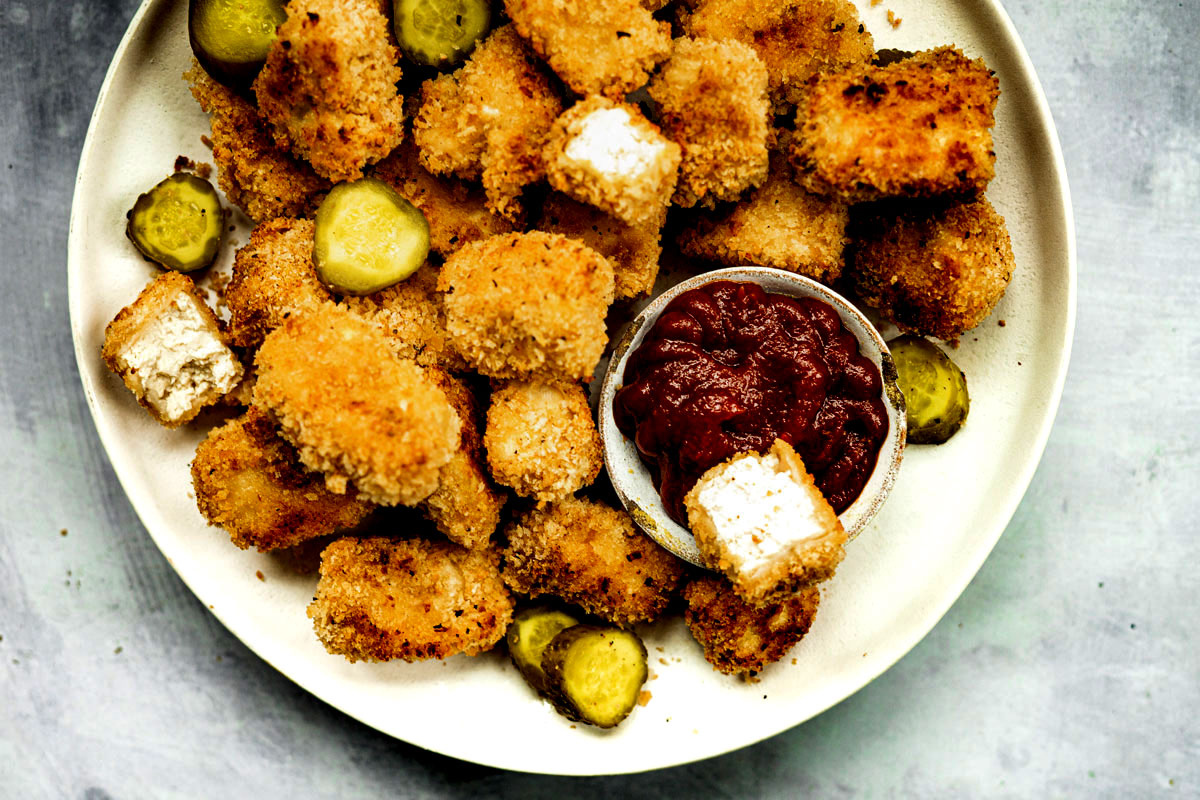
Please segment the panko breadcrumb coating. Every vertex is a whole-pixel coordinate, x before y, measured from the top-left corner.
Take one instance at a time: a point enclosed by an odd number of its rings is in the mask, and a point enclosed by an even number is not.
[[[213,157],[218,173],[218,182],[227,199],[257,224],[279,217],[300,217],[312,214],[331,187],[329,181],[318,176],[308,164],[294,158],[287,149],[275,144],[269,125],[262,119],[252,104],[209,76],[198,64],[194,63],[192,69],[184,74],[201,109],[211,115],[211,137]]]
[[[252,350],[259,346],[267,334],[290,316],[333,301],[332,295],[317,277],[312,258],[315,226],[311,220],[280,218],[255,226],[248,243],[237,251],[230,281],[225,293],[225,302],[230,311],[229,336],[235,346]]]
[[[621,625],[655,620],[664,612],[684,576],[684,565],[637,528],[627,513],[598,502],[576,498],[568,499],[529,511],[506,526],[508,546],[504,553],[503,579],[514,592],[532,597],[551,595],[581,606],[585,611]]]
[[[947,193],[967,194],[982,191],[993,177],[995,157],[991,133],[1000,82],[981,59],[969,59],[954,47],[941,47],[880,67],[859,68],[817,77],[812,88],[798,108],[792,156],[799,182],[815,193],[857,202],[887,197],[926,197]]]
[[[360,178],[364,167],[385,157],[404,138],[403,101],[395,86],[402,76],[397,49],[388,41],[389,22],[374,0],[291,0],[286,7],[288,18],[280,27],[265,64],[252,86],[262,115],[271,123],[276,141],[310,163],[317,173],[335,182]]]
[[[729,675],[753,675],[784,656],[805,636],[811,627],[820,601],[819,590],[815,585],[807,588],[781,602],[754,607],[739,599],[727,581],[716,577],[700,577],[690,581],[682,592],[686,601],[685,618],[688,629],[703,649],[705,658],[716,670]]]
[[[671,53],[670,23],[656,21],[637,0],[609,0],[587,3],[574,0],[505,0],[505,8],[518,32],[531,42],[533,48],[574,92],[580,95],[602,94],[617,100],[644,85],[653,69]]]
[[[459,653],[474,655],[491,649],[503,636],[512,617],[513,602],[499,575],[496,552],[489,550],[467,550],[451,543],[414,539],[397,541],[381,538],[342,538],[329,545],[322,554],[316,596],[307,609],[317,635],[330,653],[343,655],[350,661],[367,661],[443,659]]]
[[[535,231],[527,234],[510,234],[467,245],[445,262],[439,275],[438,289],[445,292],[447,324],[453,345],[476,371],[491,377],[590,380],[607,341],[605,315],[614,295],[613,269],[605,258],[577,241],[558,235]]]
[[[888,202],[857,208],[852,226],[848,273],[860,298],[900,328],[917,334],[952,339],[982,322],[1004,294],[1014,269],[1014,258],[1005,222],[985,197],[972,202]]]
[[[578,383],[564,381],[542,382],[512,381],[492,393],[484,438],[488,467],[497,482],[513,489],[517,494],[543,502],[562,499],[593,482],[603,465],[600,439],[585,392]]]
[[[415,504],[437,489],[440,469],[449,461],[459,442],[459,417],[443,393],[414,362],[396,358],[382,330],[341,307],[332,305],[290,318],[266,338],[255,359],[258,373],[254,394],[255,404],[264,407],[276,422],[283,437],[296,447],[306,467],[325,473],[329,490],[342,493],[350,480],[364,497],[382,505]]]
[[[734,200],[746,189],[760,185],[767,178],[769,118],[766,69],[752,48],[734,40],[676,39],[674,53],[649,85],[648,93],[659,106],[660,123],[664,133],[683,148],[674,202],[687,209],[698,204],[711,208],[717,201]]]
[[[551,126],[562,110],[562,104],[546,71],[510,24],[493,31],[475,50],[461,69],[425,82],[421,90],[422,104],[414,120],[413,137],[419,149],[421,162],[431,173],[471,180],[482,178],[489,209],[511,221],[521,220],[524,210],[519,197],[526,186],[544,178],[542,149]]]
[[[198,447],[191,468],[191,473],[198,509],[209,523],[228,532],[234,544],[243,549],[254,547],[263,552],[288,547],[359,525],[375,507],[352,493],[336,494],[327,491],[321,474],[304,471],[295,450],[277,436],[271,419],[259,409],[251,407],[244,415],[210,431]]]

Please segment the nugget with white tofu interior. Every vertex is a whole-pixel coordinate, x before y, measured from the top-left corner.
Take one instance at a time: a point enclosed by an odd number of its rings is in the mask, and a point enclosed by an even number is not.
[[[604,257],[577,241],[560,235],[534,231],[526,234],[510,234],[467,245],[445,262],[439,276],[438,289],[445,292],[445,307],[452,344],[478,372],[496,378],[521,378],[590,380],[607,341],[605,315],[614,295],[613,268]]]
[[[244,415],[213,429],[198,447],[190,469],[198,509],[209,523],[228,532],[234,544],[243,549],[254,547],[263,552],[288,547],[358,525],[370,514],[375,506],[352,493],[334,494],[325,489],[323,476],[304,470],[294,449],[279,437],[270,418],[259,409],[251,407]]]
[[[568,498],[522,514],[504,529],[509,544],[504,553],[503,579],[514,592],[532,597],[551,595],[581,606],[585,611],[620,625],[655,620],[663,614],[685,575],[682,563],[639,530],[627,513],[602,503],[580,498]]]
[[[675,189],[681,148],[667,138],[632,105],[615,103],[602,97],[594,96],[575,104],[558,118],[551,131],[543,154],[550,185],[582,202],[590,204],[631,225],[661,225]]]
[[[510,487],[518,494],[542,502],[563,499],[594,481],[603,464],[600,439],[585,392],[578,383],[563,381],[542,382],[512,381],[493,392],[487,416],[484,444],[491,474],[500,484]]]
[[[452,543],[413,539],[396,541],[382,538],[342,538],[329,545],[322,554],[317,594],[307,610],[318,638],[330,653],[342,655],[350,661],[369,661],[443,659],[460,653],[472,656],[490,650],[503,636],[512,617],[513,601],[500,577],[495,550],[468,550]]]
[[[102,356],[109,368],[121,378],[140,404],[164,427],[174,428],[191,421],[202,409],[215,403],[237,386],[243,375],[243,366],[228,345],[217,319],[189,277],[174,271],[165,271],[144,288],[135,301],[121,310],[106,328]]]
[[[416,363],[395,356],[381,328],[334,304],[290,318],[267,337],[256,356],[257,377],[253,401],[268,411],[285,439],[297,448],[304,466],[325,473],[327,488],[337,493],[345,492],[351,480],[361,495],[381,505],[416,504],[437,489],[440,470],[451,458],[459,439],[460,419],[443,392]]]
[[[1004,219],[984,196],[972,202],[882,203],[857,208],[851,227],[852,240],[848,271],[860,299],[905,331],[949,340],[978,326],[991,312],[1005,292],[1014,268],[1014,257]]]
[[[802,588],[831,578],[844,556],[845,532],[837,516],[790,445],[778,439],[766,454],[741,453],[707,471],[687,494],[684,501],[690,526],[701,554],[709,566],[725,574],[740,597],[752,606],[778,600]]]
[[[767,70],[752,48],[734,40],[690,39],[684,38],[676,40],[674,53],[649,85],[649,95],[659,106],[660,123],[664,133],[683,148],[674,202],[686,208],[698,205],[711,208],[716,202],[736,199],[745,190],[761,184],[768,174],[769,103],[767,97]]]
[[[982,191],[994,175],[995,156],[991,131],[1000,83],[981,59],[969,59],[958,49],[943,46],[884,66],[851,69],[817,77],[812,88],[798,107],[792,157],[799,181],[811,191],[855,203],[887,197],[927,197],[947,193],[968,194]]]
[[[705,658],[717,671],[730,675],[752,676],[783,657],[805,636],[812,626],[820,601],[819,588],[813,585],[777,602],[757,607],[747,604],[734,593],[726,580],[713,576],[692,579],[683,590],[686,606],[684,614],[688,629],[703,649]]]

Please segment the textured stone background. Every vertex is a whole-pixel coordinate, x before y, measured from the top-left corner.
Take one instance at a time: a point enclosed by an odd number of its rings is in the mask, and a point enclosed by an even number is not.
[[[0,377],[0,797],[24,798],[497,796],[519,798],[572,796],[1101,797],[1200,796],[1200,624],[1196,620],[1196,566],[1200,561],[1200,330],[1194,313],[1200,299],[1200,60],[1196,50],[1200,5],[1196,0],[1011,0],[1007,6],[1040,74],[1059,128],[1074,197],[1079,249],[1079,311],[1073,362],[1054,433],[1029,492],[999,545],[967,591],[931,634],[888,673],[832,710],[778,737],[723,758],[642,776],[581,780],[512,775],[434,756],[376,733],[305,694],[243,647],[190,594],[146,536],[116,481],[88,415],[74,364],[67,316],[66,235],[74,173],[91,109],[109,59],[138,2],[134,0],[0,0],[0,303],[4,309]]]

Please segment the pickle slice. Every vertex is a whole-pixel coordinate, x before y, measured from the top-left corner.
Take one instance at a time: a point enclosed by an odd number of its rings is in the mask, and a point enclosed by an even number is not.
[[[216,257],[223,233],[224,216],[216,190],[208,181],[186,172],[176,172],[139,196],[127,217],[127,236],[144,256],[166,268],[182,272],[189,272],[209,266]]]
[[[371,177],[336,185],[321,204],[315,217],[314,264],[318,277],[334,291],[343,294],[361,295],[373,293],[407,278],[425,262],[430,246],[429,225],[422,212],[384,183]]]
[[[946,441],[962,427],[969,410],[969,398],[965,376],[956,364],[936,345],[920,336],[904,335],[890,341],[888,346],[897,368],[899,386],[905,398],[907,410],[908,442],[916,444],[939,444]]]
[[[188,23],[189,40],[194,54],[204,69],[215,79],[231,87],[243,89],[249,86],[264,64],[269,50],[276,37],[276,28],[287,19],[283,0],[190,0]]]
[[[546,692],[547,683],[542,664],[543,653],[550,641],[562,630],[579,624],[579,620],[564,611],[542,607],[537,607],[524,610],[516,615],[506,634],[506,638],[511,660],[531,687],[540,692]]]
[[[627,717],[637,703],[641,689],[648,676],[646,648],[637,634],[624,629],[587,625],[577,625],[565,629],[556,635],[546,647],[541,661],[548,681],[548,695],[558,711],[569,718],[604,728],[614,727]]]
[[[463,62],[489,30],[491,22],[491,9],[489,0],[393,0],[394,28],[400,48],[408,59],[417,64],[442,68],[450,67]]]

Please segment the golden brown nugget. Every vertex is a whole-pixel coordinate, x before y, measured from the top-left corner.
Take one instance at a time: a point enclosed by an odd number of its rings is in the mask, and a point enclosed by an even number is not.
[[[657,221],[642,226],[631,226],[591,205],[580,203],[560,193],[552,193],[545,201],[536,229],[556,233],[578,240],[606,258],[614,270],[614,293],[617,300],[635,298],[648,295],[652,290],[659,271],[661,252],[661,227]]]
[[[746,189],[760,185],[767,178],[769,118],[766,68],[752,49],[736,40],[676,39],[674,53],[649,85],[649,94],[658,105],[663,132],[683,148],[674,202],[683,207],[713,207],[717,201],[734,200]]]
[[[333,302],[332,295],[318,278],[312,261],[314,226],[312,220],[280,218],[256,226],[251,234],[249,242],[236,252],[231,279],[225,291],[225,301],[230,311],[229,330],[230,339],[236,346],[252,350],[259,346],[267,334],[290,316]]]
[[[680,159],[680,146],[667,138],[632,105],[615,103],[602,97],[594,96],[575,104],[558,118],[549,135],[543,155],[550,185],[582,202],[590,204],[631,225],[660,227],[675,189]]]
[[[969,203],[883,203],[861,209],[861,218],[851,224],[852,238],[849,273],[859,298],[879,311],[882,317],[911,332],[949,340],[979,325],[991,312],[1004,293],[1011,278],[1015,263],[1005,222],[985,197]]]
[[[598,3],[581,3],[574,0],[505,0],[505,8],[518,32],[531,42],[533,48],[574,92],[580,95],[602,94],[617,100],[644,85],[650,74],[671,52],[670,24],[653,20],[650,12],[636,0],[608,0]]]
[[[383,505],[414,505],[437,489],[440,471],[457,448],[460,422],[446,396],[415,363],[395,357],[382,330],[342,307],[330,305],[291,318],[267,336],[256,357],[258,375],[254,392],[255,403],[268,410],[283,437],[298,449],[302,464],[325,474],[327,487],[338,494],[345,491],[350,480],[364,498]]]
[[[981,59],[969,59],[953,47],[942,47],[885,66],[853,69],[817,77],[810,92],[798,107],[792,157],[800,183],[813,192],[856,202],[888,197],[926,197],[948,193],[967,194],[982,191],[994,175],[995,156],[991,132],[1000,83]]]
[[[504,553],[503,579],[514,592],[532,597],[551,595],[581,606],[585,611],[621,625],[654,620],[663,614],[685,574],[682,563],[635,527],[627,513],[598,502],[576,498],[569,498],[525,513],[506,526],[508,546]]]
[[[452,372],[461,372],[467,368],[466,362],[453,346],[448,333],[442,293],[437,289],[439,269],[427,262],[408,278],[388,288],[366,296],[348,296],[343,299],[344,305],[353,312],[381,326],[394,352],[402,358],[410,359],[425,367],[437,366]]]
[[[849,0],[785,0],[766,4],[755,0],[701,0],[693,12],[684,19],[683,28],[689,36],[736,40],[753,48],[765,65],[769,75],[769,91],[774,109],[779,112],[801,101],[807,81],[814,75],[856,65],[866,65],[874,53],[873,38],[860,21],[856,8]]]
[[[287,14],[253,88],[262,116],[271,123],[276,142],[309,162],[317,173],[335,182],[360,178],[364,167],[385,157],[403,139],[403,101],[395,86],[402,76],[397,49],[389,42],[389,22],[373,0],[289,0]]]
[[[808,633],[815,618],[820,599],[819,589],[815,586],[808,587],[780,602],[756,607],[747,604],[736,595],[726,580],[714,576],[695,578],[688,583],[683,592],[686,601],[685,618],[688,629],[703,649],[705,658],[716,670],[729,675],[753,675],[784,656]]]
[[[218,173],[218,182],[227,199],[241,210],[255,223],[262,223],[278,217],[300,217],[312,214],[331,187],[329,181],[318,176],[307,163],[295,159],[287,149],[276,145],[269,126],[260,116],[252,104],[210,77],[197,63],[184,75],[198,104],[211,118],[211,146]]]
[[[323,551],[316,596],[307,609],[317,635],[330,653],[343,655],[350,661],[369,661],[443,659],[459,653],[472,656],[491,649],[503,636],[512,616],[513,602],[500,577],[494,550],[467,550],[449,542],[433,542],[420,539],[397,541],[381,538],[341,538]]]
[[[527,234],[510,234],[467,245],[446,261],[439,276],[438,289],[444,292],[447,324],[453,345],[476,371],[491,377],[590,380],[607,341],[604,319],[614,293],[613,269],[604,257],[575,240],[558,235],[535,231]]]
[[[511,488],[519,495],[543,502],[563,499],[594,481],[603,464],[600,439],[585,392],[578,383],[563,381],[543,382],[513,381],[493,392],[488,412],[484,441],[489,469],[497,482]]]
[[[541,152],[551,126],[563,109],[549,76],[511,25],[494,30],[459,70],[425,82],[421,91],[422,103],[414,120],[413,137],[419,149],[422,166],[437,175],[453,175],[466,180],[482,179],[489,209],[511,221],[519,221],[524,211],[519,197],[526,186],[542,179],[545,173]]]
[[[295,450],[279,437],[270,418],[262,410],[252,407],[243,415],[213,429],[198,447],[190,469],[198,508],[209,524],[228,531],[234,544],[243,549],[254,547],[263,552],[288,547],[358,525],[370,514],[375,506],[352,493],[336,494],[327,491],[321,474],[304,471]]]
[[[169,270],[159,274],[130,305],[123,308],[107,326],[101,354],[107,366],[120,377],[139,403],[164,427],[174,428],[193,420],[202,409],[215,403],[237,386],[243,375],[243,367],[227,343],[219,322],[189,277]]]

